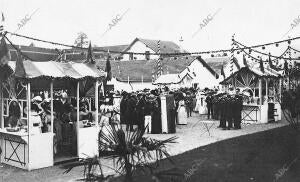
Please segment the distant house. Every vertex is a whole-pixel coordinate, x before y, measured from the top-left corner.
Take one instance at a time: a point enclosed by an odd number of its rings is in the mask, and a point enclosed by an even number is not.
[[[213,58],[208,58],[204,59],[207,64],[219,75],[218,82],[220,82],[224,80],[224,76],[225,76],[225,78],[229,76],[233,73],[240,69],[241,66],[240,65],[238,60],[237,60],[234,56],[233,61],[231,65],[231,61],[230,57],[211,57]],[[224,73],[225,75],[222,75],[222,69],[223,67]]]
[[[116,90],[129,90],[127,91],[136,90],[141,90],[147,88],[156,88],[157,86],[151,83],[158,78],[157,73],[157,60],[138,60],[134,61],[111,61],[111,66],[113,78],[111,82],[107,83],[113,85]],[[181,72],[192,62],[194,58],[190,57],[179,57],[177,58],[164,58],[162,61],[163,74],[177,74]],[[97,66],[101,69],[105,69],[106,61],[97,61]],[[154,80],[153,79],[154,74]]]
[[[159,40],[153,40],[147,39],[137,38],[133,40],[133,42],[126,47],[119,56],[122,59],[119,59],[123,61],[136,60],[145,60],[158,59],[159,55],[149,55],[155,53],[159,53],[159,51],[158,44]],[[160,53],[178,53],[187,52],[181,49],[180,46],[171,41],[160,41]],[[132,54],[125,54],[130,52],[146,53],[144,55]]]
[[[184,87],[196,87],[203,88],[208,87],[210,88],[219,85],[219,74],[212,69],[201,57],[189,56],[182,56],[180,57],[173,57],[163,58],[161,61],[163,71],[162,76],[158,75],[157,66],[157,60],[147,60],[125,61],[111,61],[111,63],[113,78],[109,84],[114,85],[115,90],[141,90],[145,88],[149,88],[151,89],[157,87],[158,84],[165,85],[171,84],[173,88]],[[105,70],[105,61],[98,61],[97,66],[101,69]],[[152,79],[154,75],[154,83]]]

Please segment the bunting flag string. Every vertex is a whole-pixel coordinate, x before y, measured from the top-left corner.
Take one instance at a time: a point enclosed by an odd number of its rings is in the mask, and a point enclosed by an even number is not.
[[[272,45],[276,45],[277,47],[279,43],[289,42],[287,43],[289,43],[294,40],[300,39],[300,37],[293,37],[295,38],[291,38],[279,41],[271,42],[270,43],[262,44],[251,46],[246,46],[240,43],[235,40],[233,40],[236,44],[240,44],[244,48],[238,48],[224,49],[207,51],[203,51],[187,53],[160,53],[156,52],[152,53],[147,53],[149,55],[173,56],[194,55],[208,54],[223,53],[227,53],[244,50],[244,49],[248,49],[260,54],[268,56],[268,54],[255,50],[254,48],[264,47]],[[61,46],[78,49],[81,50],[88,50],[88,48],[84,48],[72,45],[65,44],[53,42],[54,41],[48,41],[23,35],[17,34],[18,33],[6,32],[12,35],[24,38],[51,44]],[[111,53],[122,54],[124,54],[145,55],[146,53],[138,52],[129,52],[115,51],[111,51]],[[108,50],[98,49],[94,49],[94,52],[104,52],[104,53]],[[286,59],[290,59],[288,58],[275,56],[271,55],[272,58]],[[300,59],[291,58],[291,60],[300,60]]]
[[[287,48],[280,56],[270,61],[274,62],[278,62],[279,59],[284,59],[282,57],[287,53],[289,48]],[[243,52],[245,54],[256,62],[258,62],[261,60],[259,59],[258,59],[253,56],[245,51],[247,49],[241,49]],[[271,57],[270,53],[269,52],[268,56]],[[237,46],[240,48],[240,47],[238,44]],[[265,62],[269,62],[267,61],[262,61]],[[286,59],[288,59],[287,57]]]
[[[300,53],[300,51],[290,46],[289,47],[290,49],[296,52]]]
[[[269,54],[255,50],[256,49],[252,49],[252,47],[245,46],[245,45],[239,42],[235,41],[235,43],[243,47],[244,48],[240,48],[240,50],[249,49],[251,49],[251,51],[255,52],[262,55],[269,56]],[[300,60],[299,58],[288,58],[281,56],[283,57],[278,56],[270,55],[270,57],[277,58],[277,59],[292,60]]]

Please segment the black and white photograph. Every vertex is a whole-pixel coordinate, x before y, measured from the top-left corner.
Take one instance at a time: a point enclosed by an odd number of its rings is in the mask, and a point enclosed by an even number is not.
[[[300,0],[294,0],[159,0],[0,0],[0,182],[75,182],[79,181],[94,182],[300,182]]]

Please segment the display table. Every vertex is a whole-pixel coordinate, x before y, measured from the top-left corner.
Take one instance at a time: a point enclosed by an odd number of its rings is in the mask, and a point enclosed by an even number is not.
[[[268,105],[264,105],[250,104],[243,104],[242,115],[242,123],[267,123],[268,121]]]
[[[1,163],[3,163],[20,168],[28,170],[31,170],[43,167],[48,167],[53,165],[53,148],[52,144],[53,138],[53,134],[49,133],[33,134],[29,136],[28,133],[22,132],[9,132],[4,129],[0,129],[0,143],[2,150],[1,159]],[[43,151],[39,150],[43,148]]]
[[[96,155],[98,155],[98,134],[100,130],[100,128],[96,126],[92,126],[90,127],[85,127],[79,128],[78,133],[78,154],[79,158],[93,157]]]
[[[275,118],[274,116],[275,120],[276,121],[277,121],[281,120],[282,116],[281,113],[282,115],[281,106],[278,102],[273,103],[275,104],[275,107],[274,107],[276,111],[275,112]]]

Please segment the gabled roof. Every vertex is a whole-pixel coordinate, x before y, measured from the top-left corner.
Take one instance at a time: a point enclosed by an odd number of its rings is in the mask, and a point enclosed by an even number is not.
[[[202,64],[211,74],[215,76],[216,80],[217,79],[219,78],[219,74],[221,73],[219,73],[208,63],[206,63],[208,62],[200,57],[197,57],[197,58]]]
[[[222,67],[224,67],[228,64],[229,64],[231,60],[230,57],[211,57],[213,58],[208,58],[204,59],[207,64],[219,75],[221,75],[221,71]],[[240,69],[240,66],[236,58],[234,56],[233,62],[237,68],[238,69]]]
[[[183,50],[177,45],[177,44],[171,41],[160,41],[160,53],[178,53],[187,52]],[[152,50],[156,53],[158,53],[158,42],[159,40],[144,39],[140,38],[137,38],[133,40],[133,42],[124,49],[123,52],[127,52],[137,41],[139,41],[146,45],[146,46]]]

